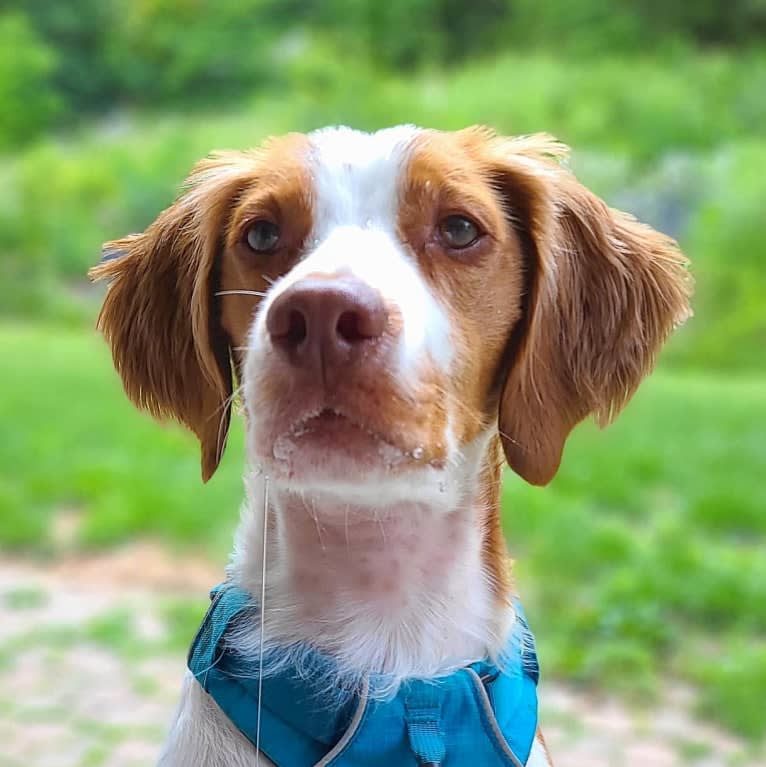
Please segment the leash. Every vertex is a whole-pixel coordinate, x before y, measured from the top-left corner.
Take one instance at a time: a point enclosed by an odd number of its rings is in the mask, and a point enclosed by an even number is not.
[[[261,762],[260,757],[261,753],[260,748],[261,722],[263,683],[263,670],[265,626],[265,609],[266,575],[268,500],[269,478],[264,474],[263,526],[262,535],[262,575],[260,609],[260,618],[261,622],[260,630],[259,666],[258,689],[258,697],[256,731],[256,767],[260,767]]]

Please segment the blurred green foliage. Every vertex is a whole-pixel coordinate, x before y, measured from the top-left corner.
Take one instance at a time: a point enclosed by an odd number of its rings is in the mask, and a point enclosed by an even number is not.
[[[37,34],[28,17],[18,12],[0,13],[0,118],[0,151],[33,136],[57,117],[60,112],[60,101],[50,79],[55,67],[55,54]]]
[[[762,554],[766,530],[766,494],[758,479],[766,469],[766,449],[762,426],[766,419],[766,388],[763,377],[729,379],[702,373],[656,374],[646,383],[617,422],[603,433],[590,423],[579,428],[568,445],[559,475],[542,493],[509,473],[503,490],[508,538],[517,556],[516,573],[542,625],[537,623],[542,657],[548,659],[550,671],[563,677],[624,688],[625,693],[651,698],[669,671],[701,685],[700,710],[748,736],[763,735],[762,701],[766,688],[766,559]]]
[[[512,134],[547,129],[575,147],[572,166],[582,180],[608,200],[678,238],[691,257],[697,283],[696,316],[680,343],[673,344],[667,360],[716,368],[762,368],[766,362],[766,312],[762,306],[766,285],[766,242],[761,235],[766,187],[766,138],[761,133],[766,120],[766,55],[684,54],[662,60],[649,57],[581,59],[566,64],[551,54],[509,55],[465,65],[455,72],[425,72],[405,79],[362,63],[350,69],[333,49],[307,49],[289,63],[284,74],[296,84],[288,97],[257,94],[234,110],[168,114],[123,112],[67,135],[43,137],[0,163],[0,314],[78,319],[93,312],[81,299],[88,294],[84,276],[105,240],[143,229],[170,201],[193,163],[214,148],[252,146],[268,133],[344,122],[366,128],[406,121],[451,129],[482,121]]]
[[[0,147],[0,247],[0,316],[37,316],[77,322],[93,313],[84,276],[104,241],[145,227],[172,198],[193,163],[214,148],[253,146],[269,133],[343,123],[369,129],[406,121],[450,130],[482,121],[510,134],[547,130],[575,148],[572,167],[597,193],[679,239],[692,259],[697,284],[696,317],[665,359],[671,362],[724,369],[764,368],[766,336],[766,244],[761,235],[766,187],[766,50],[758,45],[766,28],[766,0],[692,3],[518,0],[426,0],[277,2],[269,0],[77,0],[52,5],[45,0],[5,0],[0,15]]]
[[[390,0],[380,3],[363,0],[178,0],[75,0],[52,4],[44,0],[4,0],[1,13],[17,18],[23,13],[34,36],[33,49],[50,52],[56,65],[46,72],[48,84],[60,95],[69,119],[83,111],[103,111],[117,105],[137,105],[198,102],[234,98],[269,85],[284,85],[284,57],[310,40],[321,39],[337,48],[344,64],[362,59],[377,67],[402,70],[422,66],[451,66],[470,57],[509,48],[533,52],[543,46],[559,52],[594,54],[636,52],[688,45],[738,46],[762,40],[766,30],[766,2],[762,0],[730,0],[726,2],[671,3],[654,0],[471,0]],[[16,42],[19,49],[30,47],[24,36]],[[54,116],[41,117],[40,126],[47,127]]]

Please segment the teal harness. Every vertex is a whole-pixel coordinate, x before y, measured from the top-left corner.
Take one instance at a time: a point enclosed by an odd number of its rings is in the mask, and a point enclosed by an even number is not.
[[[527,763],[537,728],[537,683],[539,674],[534,641],[521,608],[517,605],[517,625],[499,666],[484,660],[439,678],[405,680],[394,697],[374,696],[376,680],[367,680],[359,693],[342,695],[328,688],[327,680],[332,678],[332,661],[315,649],[303,649],[300,665],[282,663],[262,679],[263,703],[261,714],[260,750],[278,767],[426,767],[461,767],[472,764],[484,767],[521,767]],[[227,581],[210,592],[212,602],[191,647],[188,659],[189,670],[238,729],[255,745],[258,705],[258,663],[237,653],[230,640],[232,632],[258,618],[258,610],[250,595]],[[265,667],[273,667],[269,657]]]

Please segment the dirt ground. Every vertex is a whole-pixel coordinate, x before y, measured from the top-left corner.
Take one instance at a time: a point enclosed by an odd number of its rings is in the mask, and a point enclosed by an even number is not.
[[[162,649],[137,655],[120,648],[119,636],[100,637],[99,631],[82,629],[99,625],[99,618],[118,614],[131,616],[136,634],[150,646],[162,648],[161,639],[166,632],[161,606],[169,600],[202,595],[221,575],[196,561],[176,559],[154,546],[139,545],[108,555],[71,559],[46,567],[10,560],[0,563],[0,767],[136,767],[154,764],[176,700],[185,662],[184,652]],[[556,767],[670,767],[675,764],[702,767],[755,767],[766,763],[763,753],[750,753],[742,743],[707,724],[696,721],[690,713],[692,692],[679,687],[669,687],[661,705],[650,711],[633,711],[615,699],[594,697],[544,678],[541,688],[541,723]]]

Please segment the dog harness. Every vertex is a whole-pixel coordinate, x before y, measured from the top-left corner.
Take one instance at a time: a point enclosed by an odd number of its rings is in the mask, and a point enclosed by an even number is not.
[[[340,695],[327,688],[333,661],[315,649],[305,648],[300,665],[268,662],[267,667],[274,669],[262,679],[263,704],[260,715],[260,751],[277,767],[463,767],[470,764],[485,767],[526,766],[537,729],[537,685],[539,672],[534,640],[520,606],[516,604],[517,624],[500,663],[478,662],[436,679],[407,679],[393,696],[374,695],[376,680],[366,679],[359,693]],[[211,604],[189,651],[188,667],[205,690],[254,747],[257,736],[259,681],[257,657],[239,655],[230,639],[239,626],[250,625],[259,608],[249,594],[227,581],[211,591]]]

